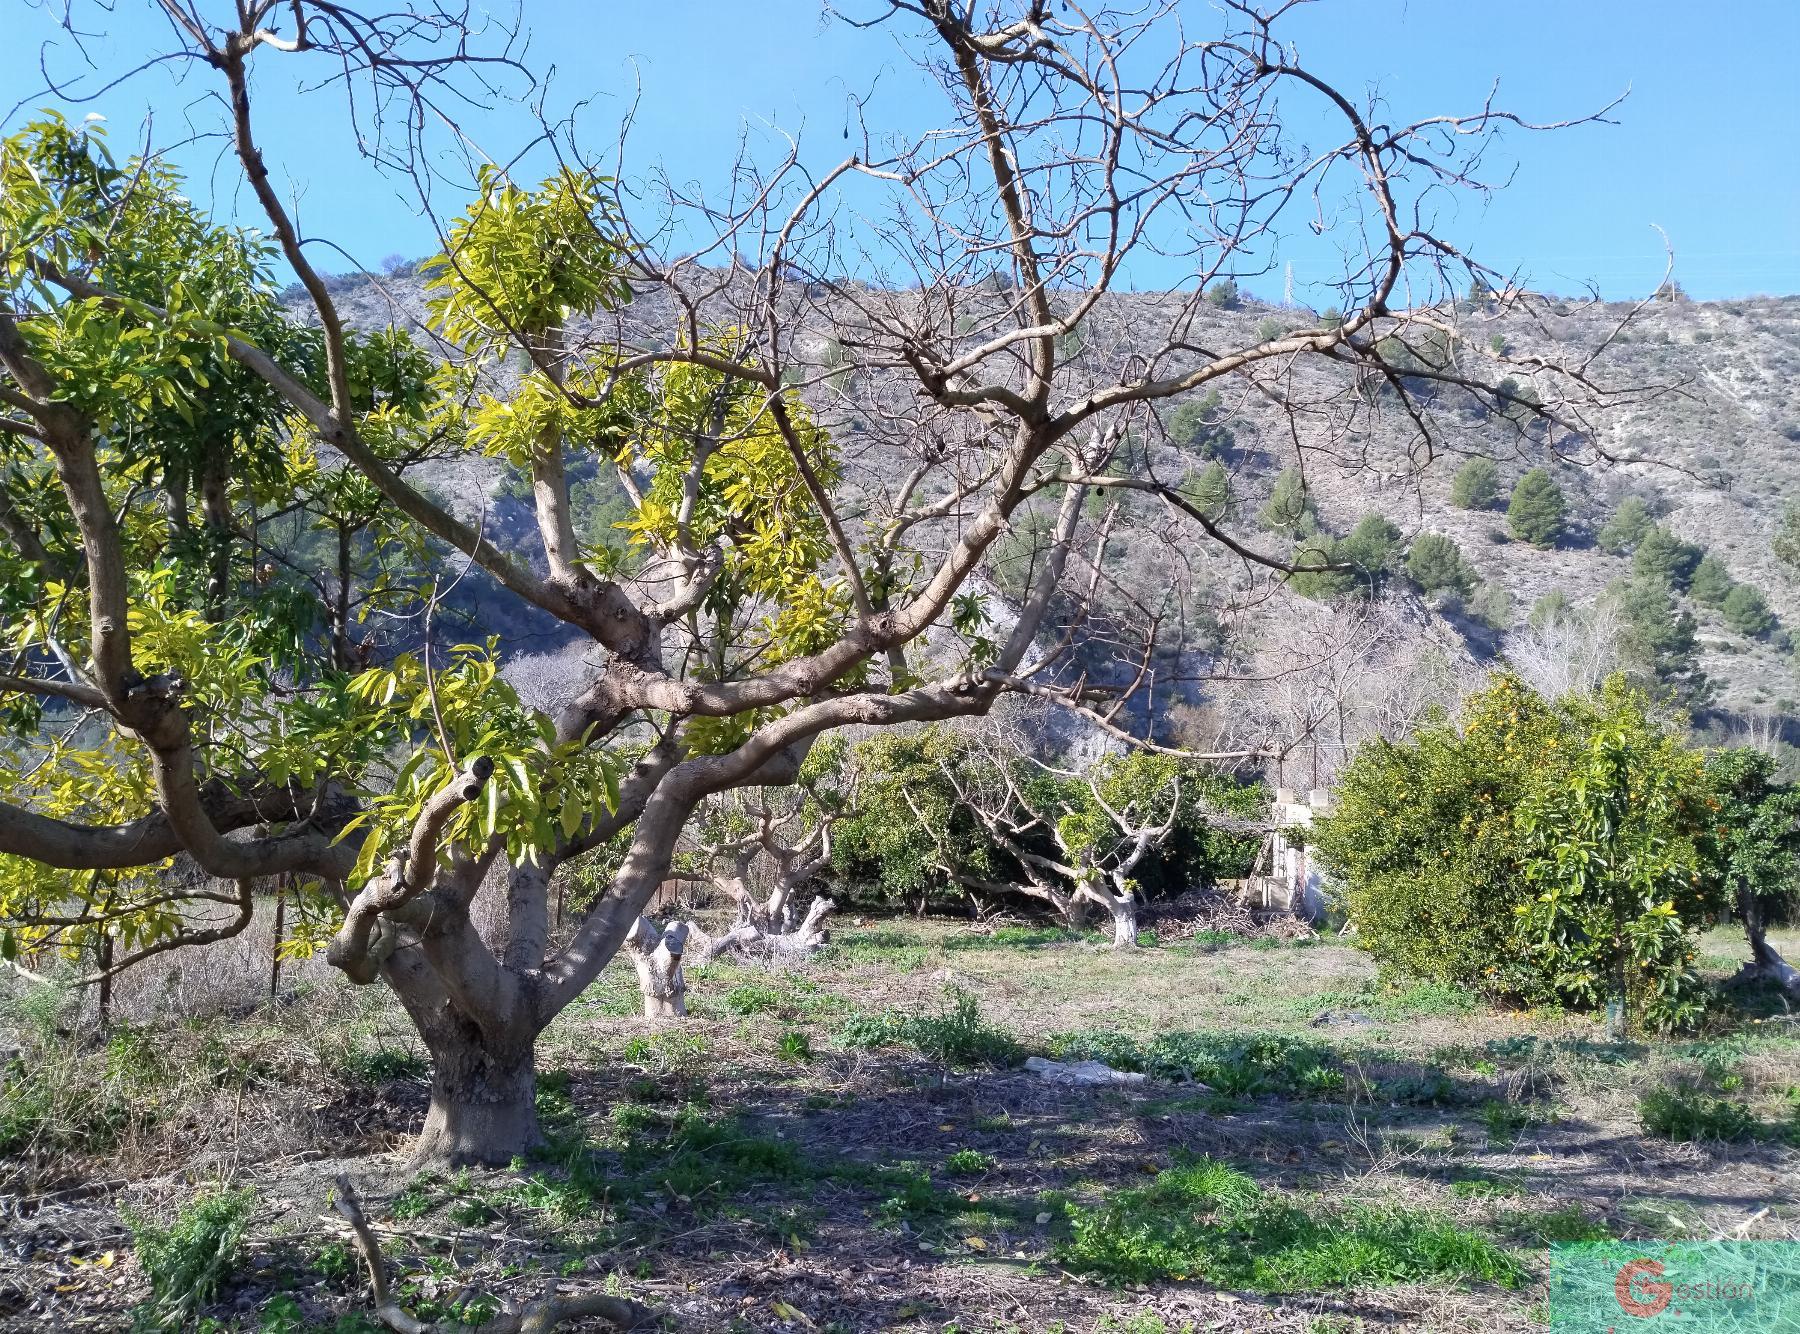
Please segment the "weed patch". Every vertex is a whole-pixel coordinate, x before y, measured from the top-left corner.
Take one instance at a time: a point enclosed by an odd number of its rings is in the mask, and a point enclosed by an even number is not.
[[[1488,1281],[1514,1287],[1527,1276],[1519,1262],[1491,1241],[1436,1216],[1395,1206],[1311,1206],[1265,1191],[1243,1172],[1203,1157],[1165,1170],[1149,1186],[1123,1191],[1098,1206],[1065,1205],[1070,1234],[1057,1248],[1063,1263],[1118,1284],[1200,1278],[1221,1287],[1275,1293],[1391,1283]]]
[[[1746,1104],[1724,1098],[1710,1096],[1693,1089],[1664,1087],[1652,1090],[1641,1098],[1639,1106],[1640,1121],[1648,1133],[1679,1142],[1743,1140],[1755,1136],[1761,1128]]]
[[[255,1194],[249,1190],[204,1192],[182,1208],[172,1224],[164,1228],[141,1218],[127,1217],[139,1263],[150,1281],[151,1295],[136,1311],[140,1324],[159,1331],[193,1328],[197,1312],[213,1300],[236,1268],[254,1208]]]

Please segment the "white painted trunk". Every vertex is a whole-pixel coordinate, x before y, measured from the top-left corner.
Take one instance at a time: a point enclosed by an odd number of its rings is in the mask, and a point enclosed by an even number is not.
[[[673,924],[661,932],[646,918],[640,917],[626,943],[638,975],[646,1018],[664,1020],[685,1018],[686,981],[682,965],[685,946],[690,927],[686,922]]]

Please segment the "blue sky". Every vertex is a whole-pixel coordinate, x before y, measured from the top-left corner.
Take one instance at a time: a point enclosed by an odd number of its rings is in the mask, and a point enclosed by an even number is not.
[[[1676,248],[1676,275],[1695,297],[1800,293],[1800,118],[1792,70],[1800,45],[1800,5],[1790,0],[1717,0],[1708,6],[1662,0],[1332,0],[1295,11],[1281,29],[1308,65],[1352,93],[1377,88],[1398,117],[1475,109],[1498,77],[1501,105],[1542,121],[1578,116],[1631,89],[1614,125],[1544,135],[1510,134],[1494,163],[1517,169],[1511,188],[1486,201],[1469,197],[1439,221],[1443,231],[1501,269],[1522,268],[1541,289],[1575,292],[1591,279],[1608,298],[1641,296],[1660,279],[1664,259],[1658,224]],[[934,123],[942,97],[904,60],[891,33],[856,31],[825,18],[818,0],[523,0],[534,66],[554,65],[553,105],[591,97],[583,122],[594,138],[608,138],[638,83],[642,91],[631,163],[660,162],[674,178],[716,185],[731,161],[743,123],[801,131],[809,160],[824,166],[843,156],[846,98],[872,91],[870,122],[915,127]],[[268,158],[300,205],[306,231],[338,241],[362,264],[431,250],[433,233],[399,189],[344,161],[351,130],[330,94],[298,94],[299,60],[264,58],[255,91]],[[148,111],[158,143],[170,143],[213,114],[198,98],[213,86],[198,71],[181,83],[152,71],[87,107],[106,114],[117,145],[136,145]],[[41,42],[62,41],[52,64],[67,71],[75,55],[54,25],[62,0],[37,10],[13,0],[0,56],[0,86],[36,107]],[[86,44],[100,69],[117,69],[169,38],[149,0],[117,0],[116,13],[74,0],[76,19],[103,34]],[[197,143],[181,154],[199,195],[221,215],[255,221],[215,143]],[[486,151],[504,157],[528,130],[524,114],[503,109],[469,122]],[[1330,255],[1301,239],[1288,248],[1299,286],[1329,277]],[[1204,0],[1182,0],[1190,31],[1216,30],[1219,18]],[[1281,286],[1273,276],[1250,286],[1272,298]],[[352,268],[351,260],[323,255],[324,268]]]

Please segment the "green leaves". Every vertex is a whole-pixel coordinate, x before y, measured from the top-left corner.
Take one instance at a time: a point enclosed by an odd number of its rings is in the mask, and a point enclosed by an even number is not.
[[[480,170],[480,199],[450,226],[446,252],[424,264],[429,315],[443,334],[474,352],[496,352],[560,326],[570,315],[586,315],[621,305],[631,298],[616,218],[601,194],[604,179],[565,168],[533,190],[520,190],[497,165]]]

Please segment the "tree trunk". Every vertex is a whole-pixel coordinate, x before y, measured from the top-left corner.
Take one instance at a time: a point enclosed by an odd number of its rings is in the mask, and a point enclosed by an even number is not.
[[[626,943],[637,971],[647,1019],[677,1019],[686,1017],[685,1001],[686,983],[682,966],[683,954],[690,928],[687,923],[676,923],[660,932],[648,918],[640,917]]]
[[[1111,916],[1113,925],[1112,948],[1117,949],[1135,948],[1137,941],[1137,906],[1135,896],[1132,892],[1112,893],[1101,889],[1093,892],[1103,897],[1103,901]]]
[[[543,1145],[535,1104],[534,1040],[526,1034],[504,1045],[485,1039],[473,1026],[454,1021],[449,1028],[425,1035],[433,1062],[430,1109],[414,1152],[414,1166],[502,1165]]]
[[[1784,960],[1777,950],[1768,944],[1761,902],[1747,889],[1739,892],[1739,904],[1753,958],[1740,970],[1736,980],[1743,982],[1772,981],[1792,995],[1800,996],[1800,972]]]

